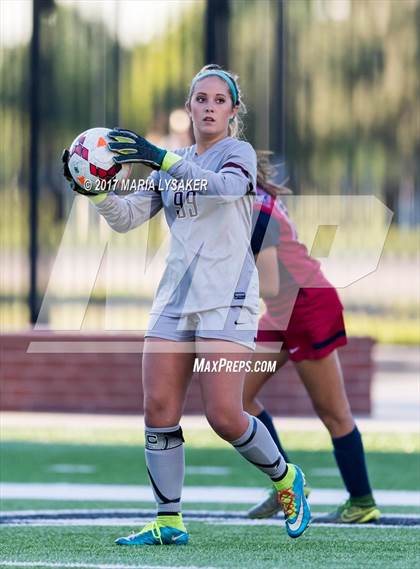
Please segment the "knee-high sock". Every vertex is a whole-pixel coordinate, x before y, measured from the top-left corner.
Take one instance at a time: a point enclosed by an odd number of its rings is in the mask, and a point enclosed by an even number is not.
[[[145,457],[149,476],[152,486],[157,506],[158,513],[177,513],[181,511],[181,495],[184,477],[185,463],[182,430],[178,424],[177,426],[164,428],[145,428]]]
[[[372,492],[369,481],[368,476],[363,445],[361,435],[356,426],[353,431],[344,436],[332,439],[335,458],[343,480],[347,490],[351,497],[358,497],[370,495]]]
[[[248,415],[249,423],[248,427],[243,435],[238,439],[232,442],[235,449],[247,460],[256,466],[274,481],[280,480],[285,474],[287,470],[286,462],[280,453],[269,432],[260,420],[255,417]]]
[[[257,417],[266,427],[274,441],[280,453],[283,457],[287,463],[290,462],[289,458],[281,443],[273,422],[271,415],[264,409]]]

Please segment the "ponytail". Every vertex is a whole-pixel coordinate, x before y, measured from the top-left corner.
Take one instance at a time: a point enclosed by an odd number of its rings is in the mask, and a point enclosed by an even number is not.
[[[276,197],[280,195],[288,195],[292,194],[292,191],[284,185],[288,180],[288,176],[283,180],[281,184],[276,184],[270,180],[276,173],[276,167],[270,163],[270,157],[273,153],[270,151],[257,151],[257,186],[273,197]]]

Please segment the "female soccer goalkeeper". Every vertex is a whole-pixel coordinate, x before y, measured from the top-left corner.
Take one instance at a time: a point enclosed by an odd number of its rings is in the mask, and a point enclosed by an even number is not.
[[[260,294],[264,298],[267,310],[260,320],[257,341],[258,351],[254,358],[273,360],[272,347],[264,354],[264,345],[268,342],[283,342],[283,348],[276,353],[277,369],[281,368],[289,359],[293,362],[319,416],[331,435],[335,458],[344,483],[349,493],[349,499],[334,512],[317,519],[334,523],[362,523],[379,519],[380,513],[375,502],[369,482],[361,436],[355,424],[344,387],[337,348],[347,343],[342,313],[343,308],[335,290],[321,272],[318,261],[310,257],[305,246],[298,241],[295,229],[278,195],[280,188],[270,183],[267,178],[268,172],[262,163],[258,170],[258,194],[254,209],[254,229],[252,241],[253,252],[258,255],[257,265],[260,277]],[[288,460],[274,427],[272,418],[256,397],[264,384],[272,377],[271,373],[260,372],[247,374],[244,391],[244,409],[257,417],[266,425],[283,456]],[[271,517],[282,508],[275,494],[270,493],[268,497],[249,511],[248,515],[253,518]]]
[[[256,184],[256,155],[250,144],[238,139],[238,117],[243,105],[237,77],[215,65],[204,67],[192,81],[186,105],[192,123],[196,143],[190,147],[171,152],[155,146],[139,135],[127,130],[113,129],[109,149],[116,153],[115,163],[142,162],[157,171],[150,175],[157,191],[140,191],[122,198],[112,193],[91,198],[99,212],[116,231],[126,232],[151,218],[163,208],[171,234],[171,243],[166,268],[155,297],[145,341],[143,357],[143,376],[145,427],[145,459],[157,506],[157,518],[138,533],[115,540],[120,545],[185,544],[189,540],[181,512],[181,496],[184,474],[184,438],[179,422],[196,355],[217,363],[222,356],[229,360],[230,366],[200,373],[199,379],[206,416],[213,429],[245,458],[271,478],[277,497],[285,513],[287,533],[292,537],[299,537],[309,524],[310,512],[303,492],[304,480],[300,469],[285,462],[265,426],[257,419],[244,412],[242,400],[245,373],[242,367],[253,351],[258,315],[258,277],[250,245],[252,209]],[[184,191],[197,179],[204,191]]]

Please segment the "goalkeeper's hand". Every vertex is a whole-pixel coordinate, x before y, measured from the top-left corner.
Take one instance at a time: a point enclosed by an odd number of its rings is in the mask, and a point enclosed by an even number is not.
[[[95,192],[88,191],[81,187],[77,183],[73,178],[69,169],[68,163],[70,155],[68,148],[64,149],[62,154],[63,170],[63,174],[66,179],[69,183],[71,189],[79,194],[93,196],[98,194]]]
[[[138,162],[142,163],[156,170],[162,170],[166,171],[182,157],[158,147],[149,142],[143,137],[129,130],[115,128],[106,135],[114,141],[107,144],[109,149],[117,154],[114,158],[114,162],[121,164],[125,163]]]

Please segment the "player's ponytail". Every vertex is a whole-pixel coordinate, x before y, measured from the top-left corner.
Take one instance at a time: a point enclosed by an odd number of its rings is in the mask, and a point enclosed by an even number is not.
[[[276,173],[276,167],[270,163],[270,157],[273,153],[270,151],[257,151],[257,186],[273,197],[276,197],[280,195],[287,195],[292,194],[292,191],[284,185],[288,181],[288,177],[284,179],[281,184],[276,184],[271,181],[271,179]]]
[[[220,71],[227,77],[231,95],[232,105],[238,108],[237,114],[229,121],[228,130],[228,135],[235,138],[242,138],[244,130],[243,117],[247,111],[246,107],[242,99],[242,94],[238,80],[238,75],[224,69],[220,66],[216,64],[208,64],[201,69],[193,79],[191,83],[186,103],[186,107],[190,107],[190,104],[196,81],[198,80],[200,75],[210,71]],[[232,84],[235,95],[235,101],[231,88]]]

